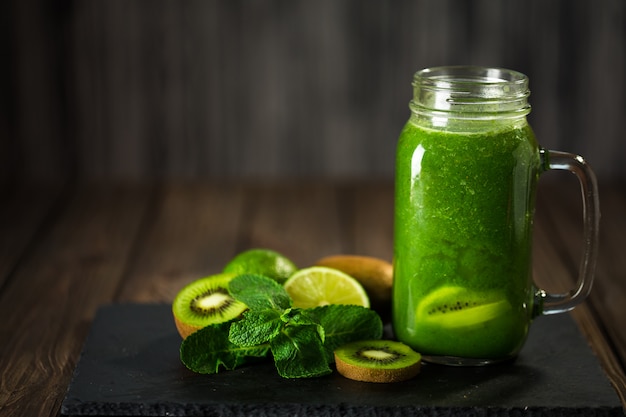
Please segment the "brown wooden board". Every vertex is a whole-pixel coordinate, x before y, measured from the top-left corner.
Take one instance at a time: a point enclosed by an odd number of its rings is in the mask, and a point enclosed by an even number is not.
[[[213,183],[176,183],[161,186],[151,205],[151,209],[144,222],[126,274],[115,301],[120,302],[171,302],[179,290],[193,280],[219,272],[235,253],[243,199],[242,187],[234,183],[221,184]]]
[[[174,328],[169,304],[116,304],[103,307],[97,313],[61,409],[62,415],[139,415],[143,416],[164,415],[190,416],[205,415],[235,416],[326,415],[370,416],[379,415],[505,415],[576,415],[623,416],[622,405],[602,369],[569,315],[541,317],[534,323],[527,343],[515,362],[485,367],[449,367],[425,364],[420,375],[410,381],[393,384],[371,384],[345,379],[337,373],[322,378],[290,380],[278,376],[271,361],[213,375],[193,374],[181,364],[178,354],[181,339]]]
[[[614,184],[610,187],[600,187],[601,222],[598,259],[592,291],[587,299],[573,310],[572,315],[597,356],[623,402],[626,401],[626,379],[623,372],[626,347],[626,316],[623,312],[626,298],[626,288],[623,277],[624,257],[622,253],[626,240],[623,230],[626,224],[623,218],[626,202],[622,191],[623,187]],[[537,220],[535,231],[536,241],[534,254],[535,278],[540,287],[555,293],[564,293],[574,288],[579,271],[579,264],[582,258],[583,234],[581,197],[574,178],[568,183],[563,182],[545,188],[538,201]]]
[[[52,219],[61,205],[60,200],[63,195],[61,186],[30,186],[18,189],[12,192],[2,193],[0,208],[0,290],[8,278],[18,267],[21,257],[27,252],[29,245],[38,238],[48,224],[46,221],[50,216]]]
[[[93,185],[75,190],[67,195],[67,201],[51,215],[21,256],[20,261],[0,292],[0,415],[40,416],[56,414],[64,391],[70,378],[84,339],[89,329],[89,324],[99,305],[110,302],[119,284],[145,207],[146,193],[134,187]]]

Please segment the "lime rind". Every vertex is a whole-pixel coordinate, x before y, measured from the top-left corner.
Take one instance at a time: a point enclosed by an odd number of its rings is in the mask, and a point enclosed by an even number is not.
[[[294,262],[280,253],[269,249],[253,248],[239,253],[226,264],[222,272],[227,273],[242,274],[246,273],[251,274],[259,274],[269,277],[282,284],[298,269]]]
[[[370,308],[369,298],[364,288],[356,279],[341,271],[332,268],[317,266],[302,269],[293,274],[284,284],[285,289],[293,300],[294,307],[303,308],[309,308],[331,304],[345,304],[358,305]]]

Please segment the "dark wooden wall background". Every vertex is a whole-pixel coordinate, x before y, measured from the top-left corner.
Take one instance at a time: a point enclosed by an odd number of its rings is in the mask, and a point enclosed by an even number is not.
[[[0,5],[2,30],[0,178],[5,184],[32,180],[208,178],[228,176],[266,178],[286,176],[307,177],[393,177],[395,139],[408,116],[412,74],[421,67],[461,63],[510,67],[529,74],[531,81],[533,112],[530,119],[543,146],[584,154],[601,177],[625,177],[626,61],[626,0],[445,0],[397,1],[326,0],[241,1],[11,0]]]

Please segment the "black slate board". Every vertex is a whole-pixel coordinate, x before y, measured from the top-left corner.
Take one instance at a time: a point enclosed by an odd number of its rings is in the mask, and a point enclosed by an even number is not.
[[[571,415],[623,416],[623,408],[601,367],[569,315],[541,317],[534,322],[526,346],[514,362],[492,366],[464,368],[425,364],[420,375],[412,381],[394,384],[375,384],[352,381],[344,378],[337,373],[321,378],[294,380],[283,379],[277,375],[271,361],[213,375],[201,375],[190,372],[180,363],[178,353],[181,340],[175,329],[169,305],[121,304],[102,307],[97,313],[61,408],[62,414],[72,416],[94,415],[183,416],[270,416],[293,415],[390,416],[401,415],[431,416],[466,415],[474,416]]]

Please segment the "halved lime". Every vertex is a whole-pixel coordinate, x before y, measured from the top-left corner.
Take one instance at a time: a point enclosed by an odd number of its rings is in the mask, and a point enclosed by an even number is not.
[[[299,270],[293,274],[284,284],[285,289],[292,299],[294,307],[303,308],[309,308],[331,304],[342,304],[357,305],[369,308],[370,304],[368,296],[364,288],[356,279],[345,273],[335,269],[326,267],[315,266]]]

